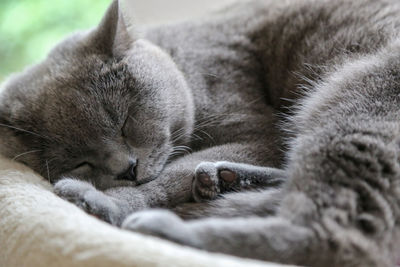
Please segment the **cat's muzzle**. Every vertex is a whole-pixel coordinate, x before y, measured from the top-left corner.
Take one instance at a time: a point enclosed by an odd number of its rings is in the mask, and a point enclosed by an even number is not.
[[[121,180],[136,181],[136,171],[137,161],[131,161],[129,166],[128,169],[123,172],[116,177],[115,180]]]

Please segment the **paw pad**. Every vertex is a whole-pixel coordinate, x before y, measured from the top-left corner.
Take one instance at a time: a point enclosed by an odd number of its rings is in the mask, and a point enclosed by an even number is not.
[[[205,186],[213,186],[214,183],[213,182],[211,179],[211,177],[206,173],[199,173],[197,176],[197,178],[199,182],[200,183]]]
[[[227,183],[232,183],[236,181],[237,177],[236,173],[229,170],[224,170],[220,171],[219,175],[222,180]]]
[[[219,193],[232,189],[232,185],[237,184],[238,176],[236,173],[220,163],[202,162],[197,167],[195,173],[195,177],[193,185],[193,195],[196,201],[200,202],[203,201],[215,199]]]

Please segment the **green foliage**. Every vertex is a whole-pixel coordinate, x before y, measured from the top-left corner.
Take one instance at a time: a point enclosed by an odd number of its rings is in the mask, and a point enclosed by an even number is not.
[[[47,0],[0,0],[0,82],[7,75],[13,72],[21,70],[24,66],[38,61],[44,58],[50,49],[67,34],[76,30],[89,28],[97,24],[111,0],[55,0],[51,1]]]

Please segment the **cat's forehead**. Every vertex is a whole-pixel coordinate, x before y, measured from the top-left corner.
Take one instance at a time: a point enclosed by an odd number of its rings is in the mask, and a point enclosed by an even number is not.
[[[41,129],[35,129],[36,131],[43,132],[47,135],[66,136],[70,138],[77,138],[86,134],[101,136],[121,126],[126,118],[129,107],[134,100],[132,91],[135,82],[129,72],[125,63],[115,59],[109,60],[93,55],[89,55],[78,60],[71,59],[53,67],[51,60],[30,68],[23,73],[15,77],[6,85],[5,92],[2,92],[2,105],[11,112],[10,117],[19,123],[23,123],[22,127],[36,128],[36,125],[41,125]]]
[[[49,88],[45,92],[42,97],[46,100],[45,106],[45,110],[50,114],[54,113],[55,118],[48,118],[51,119],[60,120],[65,123],[68,121],[78,124],[86,124],[93,127],[114,127],[121,124],[126,116],[130,105],[133,100],[131,91],[134,86],[134,82],[131,78],[124,64],[113,62],[88,62],[81,67],[72,70],[66,75],[59,76],[55,81],[48,84]]]

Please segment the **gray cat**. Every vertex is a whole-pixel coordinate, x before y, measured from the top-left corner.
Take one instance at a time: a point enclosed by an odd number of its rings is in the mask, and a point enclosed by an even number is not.
[[[312,266],[393,266],[399,238],[400,200],[400,52],[400,3],[396,0],[283,0],[241,1],[203,19],[147,29],[139,39],[114,1],[98,28],[72,35],[56,47],[45,61],[12,77],[3,86],[0,102],[1,133],[0,148],[2,153],[28,165],[55,184],[56,193],[106,221],[128,229],[158,236],[201,249],[284,263]],[[173,207],[184,218],[211,216],[215,218],[184,221],[169,211],[155,210],[130,213],[150,207]],[[226,193],[255,187],[259,190]],[[179,155],[189,145],[191,153]],[[193,199],[198,203],[180,205]]]
[[[192,199],[192,183],[196,168],[212,162],[219,162],[212,171],[217,172],[217,168],[230,170],[232,163],[221,161],[241,162],[234,165],[236,175],[239,168],[251,175],[265,169],[264,181],[256,176],[250,186],[277,187],[285,177],[281,170],[270,168],[255,168],[244,163],[275,167],[282,164],[281,135],[273,117],[274,109],[265,103],[265,93],[262,82],[258,77],[243,79],[243,72],[255,69],[254,62],[244,54],[239,66],[234,65],[222,67],[229,76],[229,84],[212,73],[225,74],[212,69],[205,57],[193,55],[198,63],[185,59],[191,54],[163,50],[148,40],[138,38],[129,29],[118,9],[118,2],[114,1],[98,28],[89,31],[77,33],[69,37],[52,50],[45,61],[11,77],[3,87],[1,106],[1,153],[26,164],[56,184],[55,191],[61,196],[74,202],[84,209],[115,225],[120,225],[125,217],[134,211],[150,207],[172,207]],[[209,194],[200,193],[220,189],[194,188],[197,200],[210,198]],[[232,191],[241,188],[238,175],[236,180],[222,191]],[[274,202],[268,210],[272,210],[276,203],[277,194],[272,190]],[[244,85],[254,88],[250,92],[240,90]],[[206,216],[203,209],[201,214],[185,214],[192,217]],[[189,147],[194,152],[180,157]],[[250,180],[246,178],[242,181],[247,188]],[[214,54],[207,56],[214,61],[218,60]],[[217,99],[224,100],[219,105],[214,104]],[[191,71],[191,64],[199,65]]]

